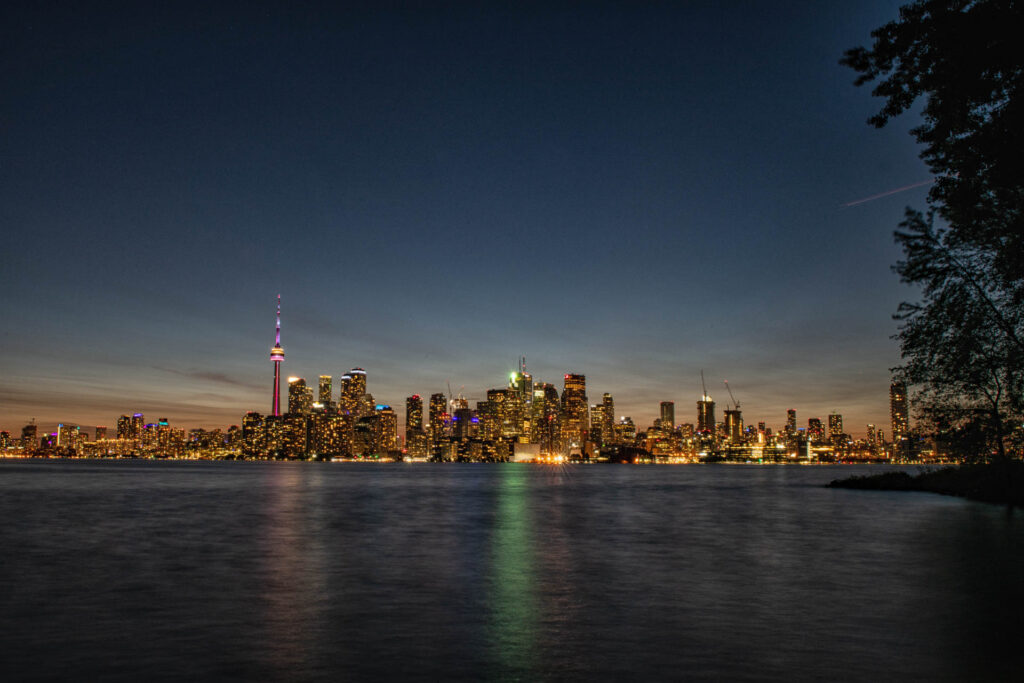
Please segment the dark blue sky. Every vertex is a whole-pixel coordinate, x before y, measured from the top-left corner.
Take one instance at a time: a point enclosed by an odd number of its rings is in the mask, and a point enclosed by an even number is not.
[[[786,408],[797,408],[799,422],[837,410],[855,435],[870,421],[888,429],[888,369],[899,361],[891,312],[912,295],[889,270],[899,254],[891,236],[906,204],[922,205],[926,187],[847,208],[844,203],[929,178],[903,120],[879,132],[864,123],[880,104],[837,62],[845,48],[868,42],[871,29],[895,17],[899,2],[628,3],[583,9],[542,3],[521,6],[323,9],[289,3],[230,7],[24,6],[1,10],[0,217],[5,240],[0,428],[17,429],[28,419],[112,425],[119,413],[138,411],[182,425],[225,426],[269,405],[274,296],[282,293],[287,376],[335,375],[362,365],[377,400],[401,406],[405,397],[465,386],[470,398],[502,384],[522,353],[536,378],[558,383],[565,372],[586,373],[591,401],[611,391],[620,414],[649,425],[661,400],[676,400],[678,421],[693,421],[702,367],[712,395],[724,405],[723,378],[733,386],[748,422],[783,423]]]

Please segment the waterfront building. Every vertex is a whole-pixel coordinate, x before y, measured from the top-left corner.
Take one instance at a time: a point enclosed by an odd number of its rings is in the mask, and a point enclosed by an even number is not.
[[[133,413],[131,420],[131,438],[136,439],[142,439],[144,436],[145,427],[144,416],[142,413]]]
[[[424,436],[423,419],[423,402],[420,395],[416,394],[406,398],[406,414],[405,418],[406,428],[405,442],[407,451],[414,457],[422,457]]]
[[[628,416],[623,416],[618,423],[615,424],[614,428],[616,443],[622,445],[631,446],[635,443],[637,436],[637,429],[632,419]]]
[[[116,435],[117,439],[132,439],[132,428],[131,417],[127,415],[122,415],[117,419],[116,428]]]
[[[785,430],[785,432],[788,437],[794,437],[797,433],[797,428],[796,423],[797,417],[796,410],[790,408],[787,412],[787,420]]]
[[[604,432],[604,419],[603,412],[604,408],[602,404],[594,404],[590,406],[590,440],[599,448],[605,444],[606,438]]]
[[[96,441],[105,440],[107,436],[107,426],[96,426],[94,430],[94,440]]]
[[[562,450],[582,449],[588,437],[589,423],[588,404],[586,394],[586,381],[584,375],[571,373],[564,376],[564,386],[561,401],[561,446]]]
[[[329,375],[322,375],[319,377],[317,401],[325,406],[325,409],[329,410],[333,400],[332,391],[332,377]]]
[[[809,418],[807,432],[809,441],[812,443],[821,443],[825,441],[825,435],[823,423],[820,418]]]
[[[838,445],[842,442],[844,434],[843,429],[842,415],[834,412],[828,416],[828,426],[829,440],[832,445]]]
[[[386,454],[398,450],[397,415],[393,409],[388,405],[379,404],[375,406],[375,413],[377,417],[377,428],[376,451],[381,454]]]
[[[288,414],[295,414],[306,415],[311,412],[313,400],[313,396],[312,389],[307,386],[305,380],[299,377],[288,377]]]
[[[714,434],[716,425],[715,418],[715,404],[712,398],[705,393],[697,403],[697,431],[703,435]]]
[[[614,430],[615,419],[614,402],[612,395],[606,392],[602,397],[602,439],[607,446],[615,443]]]
[[[670,401],[662,401],[660,404],[660,412],[661,426],[663,430],[674,431],[675,425],[674,402]]]
[[[909,416],[907,392],[906,384],[902,382],[893,382],[890,387],[891,434],[893,442],[899,442],[907,435],[909,427]]]
[[[743,425],[741,411],[737,408],[724,410],[726,439],[733,445],[739,445],[743,440]]]
[[[447,439],[446,428],[447,416],[447,402],[443,393],[435,393],[430,396],[429,403],[430,434],[431,452],[434,457],[442,457],[444,450],[443,446]]]

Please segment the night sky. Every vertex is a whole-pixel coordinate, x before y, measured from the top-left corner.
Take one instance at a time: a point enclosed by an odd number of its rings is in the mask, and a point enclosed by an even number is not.
[[[722,414],[730,381],[747,421],[783,425],[787,407],[798,410],[798,425],[837,410],[854,436],[870,421],[888,431],[888,370],[900,361],[892,312],[914,294],[889,270],[900,254],[891,237],[906,205],[923,206],[926,186],[845,208],[849,202],[930,179],[908,131],[913,116],[876,131],[864,121],[881,106],[838,61],[844,49],[868,42],[871,29],[895,18],[899,2],[772,2],[610,4],[588,9],[554,4],[332,8],[290,3],[207,7],[28,3],[0,10],[0,221],[5,239],[0,427],[15,432],[29,420],[114,426],[118,414],[140,411],[178,426],[226,427],[248,410],[269,411],[275,296],[283,295],[284,374],[307,378],[366,367],[371,394],[403,413],[406,395],[464,389],[472,400],[504,384],[522,354],[535,378],[561,385],[564,372],[585,373],[591,403],[609,391],[619,413],[649,426],[662,400],[675,400],[677,422],[694,422],[702,368]]]

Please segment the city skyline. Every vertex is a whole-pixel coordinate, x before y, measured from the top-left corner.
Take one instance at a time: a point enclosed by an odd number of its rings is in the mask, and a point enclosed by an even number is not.
[[[301,382],[302,392],[308,392],[307,403],[331,401],[335,395],[332,384],[334,378],[348,377],[352,372],[361,375],[361,393],[365,392],[371,395],[368,372],[360,366],[337,374],[315,374],[317,393],[313,391],[313,385],[306,382],[306,376],[281,372],[281,364],[285,359],[281,329],[281,294],[276,297],[276,320],[273,345],[270,349],[270,358],[273,369],[272,391],[267,416],[279,416],[286,412],[279,407],[285,405],[289,413],[294,411],[292,385]],[[681,407],[677,421],[675,406],[681,403],[676,399],[661,399],[656,410],[651,411],[656,417],[675,425],[689,424],[700,431],[705,420],[702,404],[710,401],[710,424],[724,424],[729,431],[731,405],[734,410],[746,405],[746,401],[740,402],[732,393],[726,379],[721,384],[728,397],[726,401],[720,396],[716,402],[714,392],[707,389],[703,368],[700,372],[701,393],[693,404],[692,415],[687,420],[685,408]],[[107,429],[111,425],[101,420],[86,421],[63,419],[51,422],[37,421],[34,417],[20,426],[0,426],[0,430],[14,434],[28,423],[34,425],[44,433],[58,433],[62,427],[70,425],[92,430]],[[456,391],[447,380],[443,391],[427,392],[423,395],[442,394],[451,398],[464,398],[471,403],[482,399],[494,388],[504,388],[499,382],[490,387],[467,391],[466,385],[460,385]],[[846,425],[845,432],[854,438],[866,436],[871,442],[876,429],[884,430],[889,423],[874,422],[865,424],[863,433]],[[617,409],[611,419],[629,418],[640,429],[654,423],[655,417],[649,419]],[[794,430],[806,431],[809,427],[799,425],[799,409],[787,408],[785,424]],[[740,423],[752,425],[762,422],[773,429],[782,429],[780,425],[763,416],[753,417],[748,414]],[[242,420],[238,419],[224,424],[201,423],[184,425],[189,428],[215,429],[241,425]],[[377,397],[377,403],[389,408],[420,396],[415,392],[407,393],[401,402]],[[905,430],[908,416],[906,391],[904,387],[900,392],[900,417]],[[891,424],[895,425],[897,419],[893,399],[897,384],[889,386],[889,408]],[[517,358],[519,373],[528,371],[526,356]],[[133,409],[121,414],[121,419],[128,415],[143,416],[147,411]],[[405,419],[399,411],[397,426],[403,433],[407,427]],[[585,378],[586,374],[563,373],[567,385],[573,377]],[[288,395],[282,398],[281,379],[286,376]],[[715,406],[721,406],[724,421],[715,419]],[[559,377],[557,373],[553,376],[538,376],[533,379],[538,382]],[[842,416],[842,412],[835,409],[825,414],[829,417]],[[822,420],[817,414],[807,415],[804,421]],[[614,391],[595,391],[595,396],[611,394],[614,398]],[[245,412],[264,413],[261,409],[250,407]],[[309,412],[310,405],[306,405],[301,412]],[[516,373],[511,371],[508,376],[514,379]],[[161,420],[170,419],[161,412]],[[592,404],[588,401],[588,410]]]
[[[245,410],[264,410],[268,299],[281,291],[288,311],[285,376],[339,375],[350,367],[366,367],[380,399],[399,407],[409,394],[497,387],[524,354],[535,377],[586,374],[589,387],[615,395],[616,412],[648,425],[671,400],[682,423],[700,395],[700,370],[720,406],[728,378],[748,420],[782,425],[786,409],[823,420],[838,410],[854,435],[888,421],[889,368],[900,362],[892,312],[913,294],[889,270],[900,254],[890,235],[906,203],[921,203],[928,174],[909,135],[913,116],[878,132],[863,124],[879,105],[837,61],[843,52],[895,15],[898,2],[870,2],[851,7],[801,5],[571,8],[336,9],[313,15],[273,6],[252,14],[187,6],[143,11],[79,7],[17,8],[2,29],[9,48],[0,188],[9,253],[2,275],[5,355],[0,383],[0,425],[13,432],[29,421],[109,425],[121,413],[139,411],[201,428],[234,425]]]

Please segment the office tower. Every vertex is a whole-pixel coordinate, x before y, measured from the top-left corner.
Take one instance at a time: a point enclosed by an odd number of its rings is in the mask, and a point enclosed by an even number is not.
[[[808,423],[808,434],[809,440],[813,443],[822,443],[825,439],[825,435],[822,421],[818,418],[809,418]]]
[[[407,443],[411,438],[411,434],[423,431],[423,403],[421,398],[418,394],[410,396],[406,400],[406,437]]]
[[[832,444],[835,445],[839,444],[842,440],[843,434],[843,429],[842,416],[834,412],[829,415],[828,421],[829,439]]]
[[[636,442],[637,431],[634,423],[630,416],[623,416],[618,423],[615,424],[614,429],[616,442],[619,444],[630,446]]]
[[[661,428],[669,433],[675,430],[674,402],[670,401],[664,401],[660,403],[660,410]]]
[[[564,375],[564,386],[561,401],[561,436],[563,449],[582,448],[588,437],[589,423],[588,404],[585,389],[585,376],[581,374],[570,374]]]
[[[22,446],[25,451],[35,451],[37,446],[39,445],[39,428],[35,425],[25,425],[22,429]]]
[[[377,417],[377,452],[384,454],[394,451],[398,449],[397,418],[397,413],[388,405],[378,404],[374,406]]]
[[[95,426],[95,435],[94,440],[96,441],[105,440],[107,433],[107,426]]]
[[[701,400],[697,401],[697,431],[702,434],[713,434],[715,430],[715,404],[712,398],[704,393]]]
[[[742,443],[743,431],[743,425],[741,413],[740,409],[727,409],[724,411],[726,436],[731,444],[736,445]]]
[[[284,457],[291,459],[304,459],[308,451],[308,423],[306,414],[290,411],[283,417],[282,422],[281,443]]]
[[[131,420],[131,438],[136,439],[142,439],[144,436],[145,428],[144,415],[141,413],[133,413]]]
[[[790,408],[787,412],[787,421],[785,430],[787,435],[792,436],[797,434],[796,418],[797,420],[796,411]]]
[[[602,399],[602,417],[603,421],[602,428],[602,438],[606,444],[613,444],[615,441],[614,432],[615,416],[613,396],[609,393],[604,393]]]
[[[602,404],[594,404],[590,406],[590,440],[599,447],[604,444],[606,438],[603,431],[604,425],[604,421],[603,412],[604,408]]]
[[[483,417],[484,421],[483,430],[485,439],[494,440],[505,438],[511,438],[514,434],[514,428],[511,417],[512,412],[511,399],[512,391],[507,389],[489,389],[487,393],[487,401]]]
[[[131,418],[127,415],[122,415],[117,419],[116,433],[117,439],[128,439],[132,438],[131,433]]]
[[[350,417],[352,421],[363,415],[373,414],[375,403],[367,404],[365,400],[366,396],[367,378],[366,371],[361,368],[354,368],[341,377],[341,390],[339,396],[339,412]]]
[[[318,392],[318,402],[322,404],[325,408],[329,410],[333,399],[332,394],[332,377],[328,375],[322,375],[319,377]]]
[[[312,389],[307,386],[305,380],[299,377],[288,377],[288,413],[303,415],[309,414],[312,408]]]
[[[447,402],[443,393],[435,393],[429,398],[430,437],[432,454],[436,457],[443,457],[443,445],[446,440]]]
[[[78,441],[80,430],[79,426],[75,425],[71,425],[59,424],[57,432],[57,440],[56,444],[58,448],[75,449],[78,447]]]
[[[241,428],[242,448],[244,457],[249,458],[261,457],[263,455],[262,450],[263,417],[257,412],[253,411],[249,411],[243,416]]]
[[[891,432],[891,436],[894,443],[901,441],[907,434],[909,427],[909,418],[907,388],[905,383],[901,382],[893,382],[890,387]]]
[[[868,424],[866,428],[866,440],[869,446],[874,446],[876,443],[876,429],[874,424]]]
[[[280,382],[281,378],[280,367],[280,363],[284,361],[285,355],[280,342],[280,293],[277,298],[277,314],[276,325],[275,346],[271,349],[270,358],[274,365],[274,376],[272,394],[272,410],[271,415],[276,416],[280,416]]]

